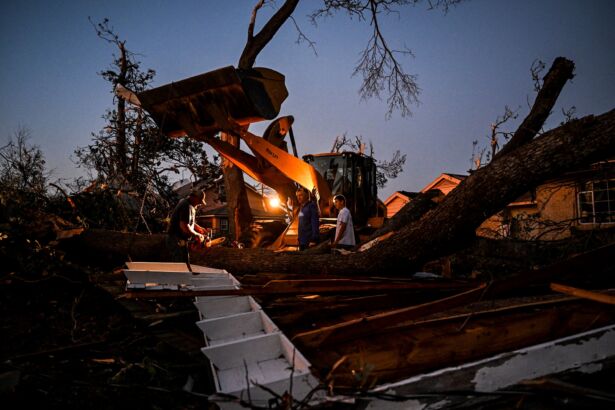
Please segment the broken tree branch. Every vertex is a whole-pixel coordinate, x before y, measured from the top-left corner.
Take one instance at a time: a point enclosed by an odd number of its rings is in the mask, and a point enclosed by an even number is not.
[[[521,146],[532,140],[541,128],[549,115],[558,97],[566,82],[574,77],[573,72],[575,67],[573,62],[563,57],[559,57],[554,60],[552,67],[544,78],[543,86],[538,93],[535,101],[529,114],[524,120],[510,140],[492,159],[499,158],[515,150]]]
[[[602,303],[608,304],[615,305],[615,296],[587,290],[577,288],[556,283],[551,283],[550,286],[551,290],[561,293],[578,297]]]
[[[238,68],[243,69],[252,68],[259,53],[271,40],[294,11],[299,1],[300,0],[286,0],[284,3],[256,35],[254,35],[254,27],[258,10],[262,7],[263,1],[259,0],[252,12],[251,19],[248,31],[248,39],[239,60]]]
[[[195,255],[194,262],[222,268],[238,273],[275,272],[294,272],[299,267],[305,273],[337,274],[344,275],[397,274],[406,275],[412,272],[425,262],[453,252],[466,246],[475,236],[475,231],[485,219],[496,213],[522,194],[538,184],[563,173],[615,154],[615,109],[597,117],[589,116],[549,131],[507,155],[496,159],[488,165],[478,170],[468,177],[425,217],[414,223],[403,227],[388,239],[363,252],[346,256],[289,254],[276,254],[262,250],[256,250],[212,249],[201,255]]]

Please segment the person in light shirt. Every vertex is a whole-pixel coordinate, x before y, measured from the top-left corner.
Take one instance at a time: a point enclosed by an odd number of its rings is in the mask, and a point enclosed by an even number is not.
[[[351,214],[349,210],[346,206],[346,198],[342,195],[336,195],[334,198],[334,205],[338,211],[335,238],[332,244],[332,248],[339,248],[348,250],[353,248],[356,244],[353,223]]]

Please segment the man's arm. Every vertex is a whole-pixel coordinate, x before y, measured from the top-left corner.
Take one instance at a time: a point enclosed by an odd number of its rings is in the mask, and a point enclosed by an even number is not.
[[[343,236],[345,231],[347,227],[347,223],[345,222],[340,222],[340,228],[336,235],[335,239],[332,245],[333,246],[337,245]]]
[[[201,242],[204,241],[204,235],[198,231],[199,230],[195,228],[199,225],[192,226],[185,221],[184,220],[180,220],[179,226],[181,231],[187,236],[189,237],[194,236],[198,238]]]
[[[208,234],[206,233],[210,230],[207,228],[201,227],[201,226],[195,223],[194,226],[195,231],[201,234]]]

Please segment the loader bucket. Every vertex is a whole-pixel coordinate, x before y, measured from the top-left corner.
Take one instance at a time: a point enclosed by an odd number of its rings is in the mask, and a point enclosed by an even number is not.
[[[242,70],[230,66],[168,84],[136,94],[142,107],[148,111],[162,131],[168,136],[178,137],[187,135],[186,124],[190,124],[192,133],[206,137],[213,136],[223,128],[215,119],[216,113],[221,112],[241,125],[245,125],[267,119],[273,119],[278,115],[282,103],[288,95],[283,75],[273,70],[265,68],[257,68]]]

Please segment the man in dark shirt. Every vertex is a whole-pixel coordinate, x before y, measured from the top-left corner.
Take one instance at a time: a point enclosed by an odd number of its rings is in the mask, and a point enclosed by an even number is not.
[[[304,250],[317,244],[319,240],[319,213],[318,208],[314,202],[310,200],[310,194],[308,190],[300,186],[296,193],[297,199],[299,203],[298,222],[298,235],[299,249]]]
[[[188,240],[195,238],[199,242],[203,243],[205,240],[206,229],[198,225],[195,220],[196,212],[197,207],[206,205],[205,196],[205,192],[198,190],[193,190],[189,196],[179,201],[172,213],[168,230],[167,241],[167,245],[173,261],[182,262],[188,262]]]

